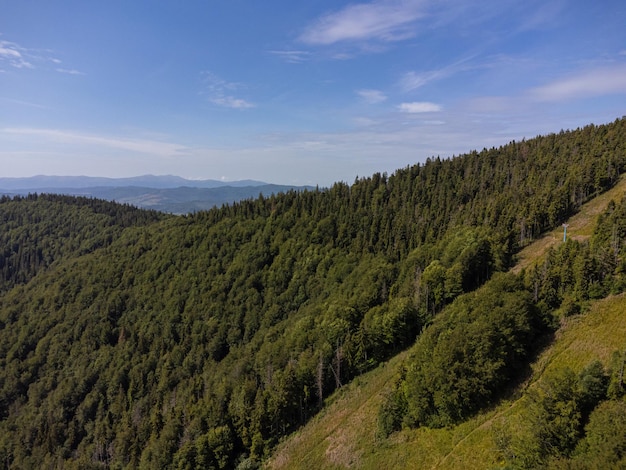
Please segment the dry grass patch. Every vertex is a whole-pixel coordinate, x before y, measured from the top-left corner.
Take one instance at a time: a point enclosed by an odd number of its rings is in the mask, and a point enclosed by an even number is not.
[[[595,302],[587,313],[566,319],[557,334],[557,340],[536,363],[536,373],[540,373],[547,369],[569,367],[578,373],[593,360],[597,359],[607,366],[614,351],[623,351],[626,346],[626,294],[621,294]]]
[[[400,365],[407,353],[401,353],[387,363],[356,379],[329,398],[324,409],[306,426],[279,445],[265,467],[269,469],[301,469],[322,468],[328,469],[353,468],[364,468],[363,458],[376,444],[377,418],[378,410],[381,405],[385,391],[390,387]]]

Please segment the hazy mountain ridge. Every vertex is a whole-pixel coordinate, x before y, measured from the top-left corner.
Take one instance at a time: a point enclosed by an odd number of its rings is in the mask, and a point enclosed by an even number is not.
[[[133,177],[118,178],[80,176],[58,176],[38,175],[30,177],[0,177],[0,190],[45,190],[74,188],[72,189],[99,187],[139,187],[160,189],[181,187],[214,188],[227,186],[238,187],[267,185],[268,183],[252,180],[231,181],[209,180],[193,180],[171,175],[145,175]]]
[[[146,175],[132,178],[110,178],[62,176],[37,176],[25,178],[0,178],[0,194],[19,195],[50,193],[77,196],[93,197],[133,205],[138,207],[176,214],[182,214],[206,210],[245,199],[256,198],[261,194],[265,196],[293,190],[298,191],[315,189],[310,186],[297,186],[270,184],[252,180],[226,182],[214,180],[190,180],[174,176],[161,176]]]

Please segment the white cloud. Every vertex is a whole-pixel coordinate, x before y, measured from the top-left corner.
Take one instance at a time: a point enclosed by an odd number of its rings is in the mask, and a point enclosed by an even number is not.
[[[24,50],[14,43],[6,41],[0,41],[0,63],[4,62],[15,68],[34,68],[34,66],[24,58]]]
[[[69,69],[57,68],[56,71],[60,73],[68,74],[73,75],[85,75],[84,73],[74,69]]]
[[[335,12],[327,14],[319,18],[304,31],[300,37],[301,42],[313,45],[329,45],[343,41],[366,40],[375,39],[383,41],[395,41],[404,39],[414,36],[415,32],[411,27],[412,23],[424,15],[421,1],[411,0],[378,0],[369,3],[353,4]]]
[[[11,59],[12,58],[21,58],[21,54],[17,51],[16,50],[5,47],[0,47],[0,56]]]
[[[440,69],[419,72],[411,71],[404,74],[400,80],[400,87],[406,92],[420,88],[431,82],[449,77],[457,73],[469,70],[479,66],[473,66],[467,63],[473,59],[473,55],[460,60]],[[485,65],[480,66],[484,67]]]
[[[518,31],[523,31],[551,25],[556,21],[566,5],[566,0],[547,0],[531,2],[522,8],[517,0],[508,0],[477,2],[470,2],[459,0],[371,0],[366,2],[352,3],[340,9],[326,13],[307,26],[298,39],[305,44],[326,46],[344,42],[365,42],[369,41],[388,42],[399,41],[415,37],[425,32],[435,29],[447,29],[450,35],[460,31],[471,33],[482,25],[499,17],[513,15],[521,25]]]
[[[230,96],[221,96],[219,97],[215,97],[210,99],[211,102],[220,106],[236,109],[242,109],[251,108],[255,107],[255,105],[243,99],[237,98]]]
[[[233,96],[232,92],[233,92],[244,87],[241,84],[233,82],[226,81],[211,72],[203,72],[203,79],[208,97],[209,101],[219,106],[235,109],[246,109],[256,107],[253,103],[241,98]]]
[[[275,55],[285,61],[291,63],[299,63],[303,62],[308,59],[310,53],[306,51],[296,50],[286,50],[282,51],[278,50],[272,50],[268,52]]]
[[[622,64],[610,67],[605,67],[584,71],[576,74],[530,90],[530,96],[537,101],[544,101],[549,102],[570,100],[605,95],[626,93],[626,64]]]
[[[73,145],[88,145],[106,147],[156,156],[161,157],[174,157],[186,154],[190,150],[185,146],[173,143],[143,139],[133,139],[101,136],[53,129],[23,128],[5,128],[0,130],[1,133],[8,134],[15,136],[27,136],[30,142],[34,138],[38,138],[49,141]]]
[[[441,110],[441,106],[435,103],[429,102],[408,102],[404,103],[401,103],[398,107],[399,110],[403,112],[413,114],[422,113],[437,112]]]
[[[387,96],[379,90],[369,89],[363,89],[356,92],[363,100],[369,104],[375,104],[380,103],[386,100]]]
[[[420,73],[412,71],[403,75],[400,82],[401,88],[405,91],[411,91],[415,89],[419,88],[436,79],[445,76],[439,71],[432,71]]]
[[[50,69],[51,63],[58,66],[63,62],[59,59],[50,55],[52,51],[45,49],[38,49],[26,48],[16,43],[8,41],[0,40],[0,66],[4,63],[19,69]],[[74,69],[56,68],[57,72],[82,75],[84,74]]]

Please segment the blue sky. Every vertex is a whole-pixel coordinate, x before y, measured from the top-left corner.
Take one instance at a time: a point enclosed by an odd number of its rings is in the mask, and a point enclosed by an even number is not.
[[[121,177],[148,174],[172,174],[190,178],[235,180],[256,179],[274,183],[327,185],[378,172],[390,172],[438,155],[444,157],[593,123],[602,124],[626,115],[626,3],[622,0],[487,0],[476,2],[453,0],[382,0],[365,2],[254,0],[18,0],[0,0],[0,176],[77,175]]]

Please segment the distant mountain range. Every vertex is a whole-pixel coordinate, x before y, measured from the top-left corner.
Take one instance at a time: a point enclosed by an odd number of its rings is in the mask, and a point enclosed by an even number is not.
[[[32,193],[52,193],[91,197],[130,204],[139,207],[177,214],[181,214],[206,210],[250,198],[257,198],[261,193],[265,196],[293,190],[297,191],[315,189],[310,186],[277,185],[253,180],[244,180],[228,182],[216,180],[191,180],[176,176],[168,175],[157,176],[147,175],[125,178],[115,178],[76,176],[39,176],[18,178],[0,177],[0,194],[21,195]]]
[[[215,188],[228,186],[235,187],[263,186],[269,184],[261,181],[247,180],[228,182],[216,180],[191,180],[171,175],[145,175],[133,177],[121,178],[94,177],[84,176],[56,176],[39,175],[30,177],[0,177],[0,188],[6,190],[84,188],[101,187],[132,187],[155,188],[159,189],[184,187],[207,188]]]

